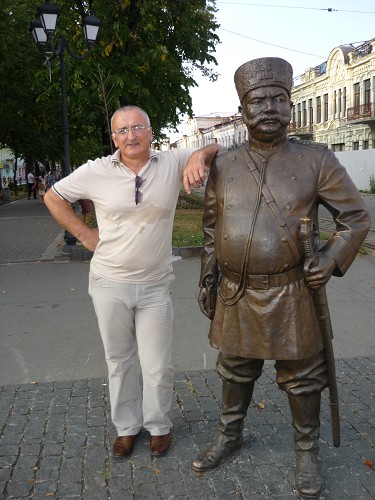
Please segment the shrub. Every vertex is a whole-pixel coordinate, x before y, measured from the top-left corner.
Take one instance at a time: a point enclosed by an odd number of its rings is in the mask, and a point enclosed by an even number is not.
[[[373,175],[371,175],[370,178],[370,193],[375,194],[375,176]]]

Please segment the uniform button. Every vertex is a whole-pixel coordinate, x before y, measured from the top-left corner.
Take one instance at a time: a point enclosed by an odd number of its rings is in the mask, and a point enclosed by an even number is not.
[[[286,209],[288,210],[292,210],[290,209],[292,208],[290,204],[288,204],[287,206],[286,204]]]
[[[225,268],[227,269],[229,266],[227,262],[225,262],[224,265]]]
[[[284,264],[283,267],[283,269],[287,270],[289,266],[287,265],[289,264]]]
[[[236,156],[231,156],[230,159],[231,161],[235,161],[236,160]]]
[[[296,180],[296,176],[293,175],[292,178],[292,180]]]
[[[228,182],[232,182],[233,180],[233,179],[231,176],[229,179],[228,177]]]
[[[227,208],[229,211],[232,207],[232,205],[228,205]]]
[[[228,235],[226,234],[225,233],[223,237],[225,241],[226,240],[228,239]]]
[[[283,243],[287,243],[287,239],[284,235],[284,237],[282,237],[282,241]]]

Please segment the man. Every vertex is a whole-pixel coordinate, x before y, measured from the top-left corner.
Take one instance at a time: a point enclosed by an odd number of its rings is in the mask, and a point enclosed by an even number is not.
[[[255,381],[260,377],[265,359],[276,359],[277,383],[288,395],[295,433],[296,466],[296,484],[299,494],[311,498],[318,497],[323,487],[318,460],[319,421],[321,392],[327,385],[327,368],[320,331],[311,293],[327,283],[331,275],[342,276],[355,258],[369,228],[369,218],[364,204],[356,188],[332,152],[326,145],[289,139],[286,134],[291,112],[292,68],[288,62],[277,58],[261,58],[244,63],[235,73],[235,83],[241,104],[240,110],[248,131],[249,140],[241,146],[220,152],[211,167],[206,189],[205,210],[203,221],[204,235],[199,301],[202,311],[212,320],[209,334],[211,345],[219,350],[217,370],[223,382],[223,402],[218,436],[211,446],[191,464],[194,471],[203,472],[214,468],[241,447],[243,423],[250,403]],[[305,276],[303,270],[303,248],[299,237],[300,219],[307,216],[318,226],[318,204],[322,204],[332,213],[337,229],[319,252],[317,261]],[[212,292],[218,284],[215,313]]]
[[[171,351],[173,314],[169,288],[174,279],[171,263],[171,245],[174,213],[182,182],[190,194],[190,184],[198,187],[205,176],[206,169],[219,148],[216,144],[198,151],[179,149],[158,153],[151,151],[152,131],[149,118],[145,111],[135,106],[126,106],[116,111],[112,118],[112,139],[118,149],[114,155],[88,162],[70,175],[53,185],[46,195],[45,202],[58,223],[82,242],[85,247],[95,252],[91,261],[89,290],[97,316],[108,368],[112,418],[118,434],[113,449],[114,458],[121,459],[131,454],[136,436],[143,427],[151,434],[151,453],[156,456],[164,454],[170,446],[171,412],[173,389],[173,371]],[[94,204],[99,229],[91,229],[71,210],[70,203],[80,199],[90,199]],[[136,359],[138,349],[143,378],[143,399],[139,385]]]
[[[27,174],[28,192],[28,198],[30,201],[32,191],[33,191],[34,199],[36,199],[36,190],[37,192],[36,185],[34,175],[33,176],[34,172],[30,172]]]

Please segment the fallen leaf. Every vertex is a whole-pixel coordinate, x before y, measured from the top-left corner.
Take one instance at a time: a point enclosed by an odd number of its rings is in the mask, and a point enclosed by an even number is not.
[[[259,409],[263,409],[265,408],[265,404],[264,400],[261,400],[261,401],[257,403],[256,407]]]
[[[369,459],[366,459],[364,462],[364,464],[368,466],[370,468],[374,469],[375,466],[373,461]]]

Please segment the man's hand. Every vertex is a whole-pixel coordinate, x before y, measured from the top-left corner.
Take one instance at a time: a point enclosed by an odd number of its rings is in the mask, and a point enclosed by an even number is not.
[[[336,266],[336,263],[334,259],[328,255],[324,253],[317,253],[317,261],[305,274],[305,278],[308,284],[311,289],[317,289],[324,285],[329,281]]]
[[[89,228],[85,233],[84,237],[81,238],[81,242],[87,249],[94,252],[100,240],[99,239],[99,232],[98,228]]]
[[[206,175],[209,170],[212,161],[217,152],[222,147],[217,144],[211,144],[195,152],[190,156],[183,173],[183,184],[185,189],[188,194],[191,194],[190,186],[199,187],[206,178]]]

